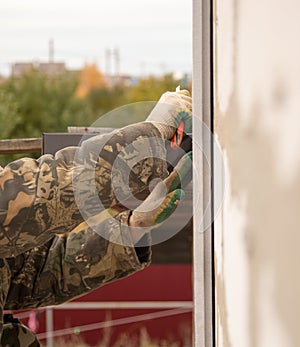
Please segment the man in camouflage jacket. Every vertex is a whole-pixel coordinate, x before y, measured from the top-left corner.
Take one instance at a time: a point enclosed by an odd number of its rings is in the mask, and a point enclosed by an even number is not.
[[[12,310],[27,309],[63,303],[88,292],[104,284],[136,272],[149,264],[151,250],[147,242],[144,247],[134,247],[141,238],[147,238],[144,227],[148,230],[162,221],[172,213],[181,197],[182,191],[178,187],[180,182],[178,174],[187,165],[184,158],[180,163],[177,171],[169,175],[166,162],[162,159],[165,155],[165,148],[162,141],[171,139],[180,120],[184,120],[188,130],[191,124],[191,100],[186,91],[173,93],[165,93],[159,103],[172,105],[163,111],[155,108],[145,122],[132,125],[116,131],[108,135],[99,135],[83,142],[81,147],[70,147],[57,152],[55,156],[45,155],[36,160],[27,158],[13,162],[0,171],[0,332],[2,328],[3,310]],[[117,156],[121,154],[124,166],[130,161],[144,140],[147,145],[147,155],[133,166],[127,182],[120,169],[119,187],[129,185],[131,194],[135,195],[148,187],[150,181],[156,178],[164,179],[167,192],[160,206],[147,213],[139,209],[131,211],[121,204],[112,185],[111,169]],[[97,204],[94,194],[90,194],[88,187],[92,176],[97,193],[103,207],[101,214],[106,213],[94,222],[101,231],[101,235],[86,221],[90,216],[83,218],[80,205],[86,205],[93,219],[93,206]],[[152,203],[160,188],[155,188],[143,204]],[[131,230],[128,225],[139,228]],[[75,198],[75,190],[80,198]]]

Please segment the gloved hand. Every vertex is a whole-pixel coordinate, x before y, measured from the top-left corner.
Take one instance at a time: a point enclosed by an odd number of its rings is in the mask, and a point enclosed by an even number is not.
[[[181,159],[170,175],[163,181],[159,182],[154,188],[150,194],[140,206],[133,211],[128,224],[133,227],[153,228],[168,218],[175,210],[179,202],[184,196],[184,192],[182,183],[188,184],[187,178],[191,179],[192,167],[192,152],[189,152],[181,158]],[[137,230],[137,236],[140,231]]]
[[[179,90],[175,92],[167,92],[163,94],[158,102],[146,120],[148,122],[152,122],[158,129],[162,135],[163,138],[170,141],[179,125],[182,120],[184,121],[184,132],[186,133],[191,132],[192,128],[192,98],[190,97],[190,93],[186,90]]]
[[[165,180],[158,183],[156,185],[149,195],[131,214],[127,221],[130,227],[131,241],[135,244],[149,231],[157,226],[168,218],[175,210],[179,202],[184,196],[183,184],[188,184],[192,176],[192,152],[189,152],[182,157],[172,172]],[[120,211],[121,210],[113,207],[107,209],[83,222],[75,228],[72,232],[77,233],[90,226],[91,227],[99,225],[106,220],[119,215]]]

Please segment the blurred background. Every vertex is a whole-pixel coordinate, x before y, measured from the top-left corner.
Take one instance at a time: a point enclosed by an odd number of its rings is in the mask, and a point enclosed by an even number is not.
[[[0,2],[0,123],[7,125],[0,128],[0,138],[40,137],[42,132],[66,131],[67,126],[89,126],[100,116],[117,107],[139,101],[157,100],[161,94],[167,90],[174,90],[178,84],[185,88],[190,88],[192,63],[192,1],[150,0],[141,1],[135,0],[124,1],[120,0],[105,1],[83,0],[46,1],[30,0],[26,1],[13,0]],[[4,165],[17,156],[8,156],[0,158],[0,165]]]

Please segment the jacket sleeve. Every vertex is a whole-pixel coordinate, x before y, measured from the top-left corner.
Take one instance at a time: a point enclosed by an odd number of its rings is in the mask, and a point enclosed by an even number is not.
[[[145,189],[151,179],[156,177],[164,178],[168,175],[165,160],[165,149],[160,133],[153,124],[145,122],[132,125],[121,129],[109,134],[99,135],[83,142],[80,147],[70,147],[57,152],[55,156],[45,155],[36,160],[27,158],[18,160],[10,164],[0,172],[0,258],[15,256],[46,242],[55,234],[69,232],[78,226],[84,219],[89,218],[112,206],[121,202],[131,194],[135,194]],[[114,175],[114,186],[111,182]]]
[[[119,240],[118,244],[110,242],[100,236],[91,229],[88,228],[77,233],[73,232],[69,234],[58,237],[39,247],[26,252],[18,257],[8,259],[11,275],[11,282],[4,309],[25,309],[43,306],[60,304],[82,295],[105,284],[129,275],[148,266],[150,262],[151,250],[149,246],[142,249],[121,245],[122,242],[128,244],[128,240]],[[124,211],[119,214],[116,219],[106,220],[101,224],[101,228],[111,231],[123,238],[130,236],[122,231],[122,226],[128,223],[129,211]]]

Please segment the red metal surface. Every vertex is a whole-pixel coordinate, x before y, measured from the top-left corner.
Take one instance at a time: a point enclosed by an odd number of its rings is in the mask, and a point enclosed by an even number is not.
[[[171,301],[192,301],[192,282],[191,277],[192,269],[190,264],[180,264],[178,265],[152,265],[148,268],[124,279],[106,285],[76,300],[77,301]],[[164,339],[172,341],[180,341],[182,346],[184,340],[191,339],[192,312],[172,316],[116,326],[109,329],[100,329],[81,333],[79,328],[74,330],[74,334],[65,336],[65,340],[82,339],[91,346],[94,346],[104,338],[104,333],[109,340],[109,345],[113,345],[118,340],[122,334],[126,334],[130,337],[132,346],[134,341],[140,340],[140,330],[145,327],[151,339],[160,340]],[[54,330],[58,330],[73,327],[77,327],[88,324],[127,317],[137,316],[151,312],[164,311],[159,309],[152,310],[148,309],[79,310],[54,310]],[[40,324],[39,333],[45,331],[45,311],[40,316]],[[140,346],[137,342],[136,346]]]
[[[182,301],[187,300],[192,300],[192,287],[191,274],[192,270],[190,264],[180,264],[176,265],[153,265],[126,278],[109,284],[99,289],[84,296],[76,301],[94,301],[98,300],[107,301],[137,301],[141,300],[145,301],[152,300]]]

